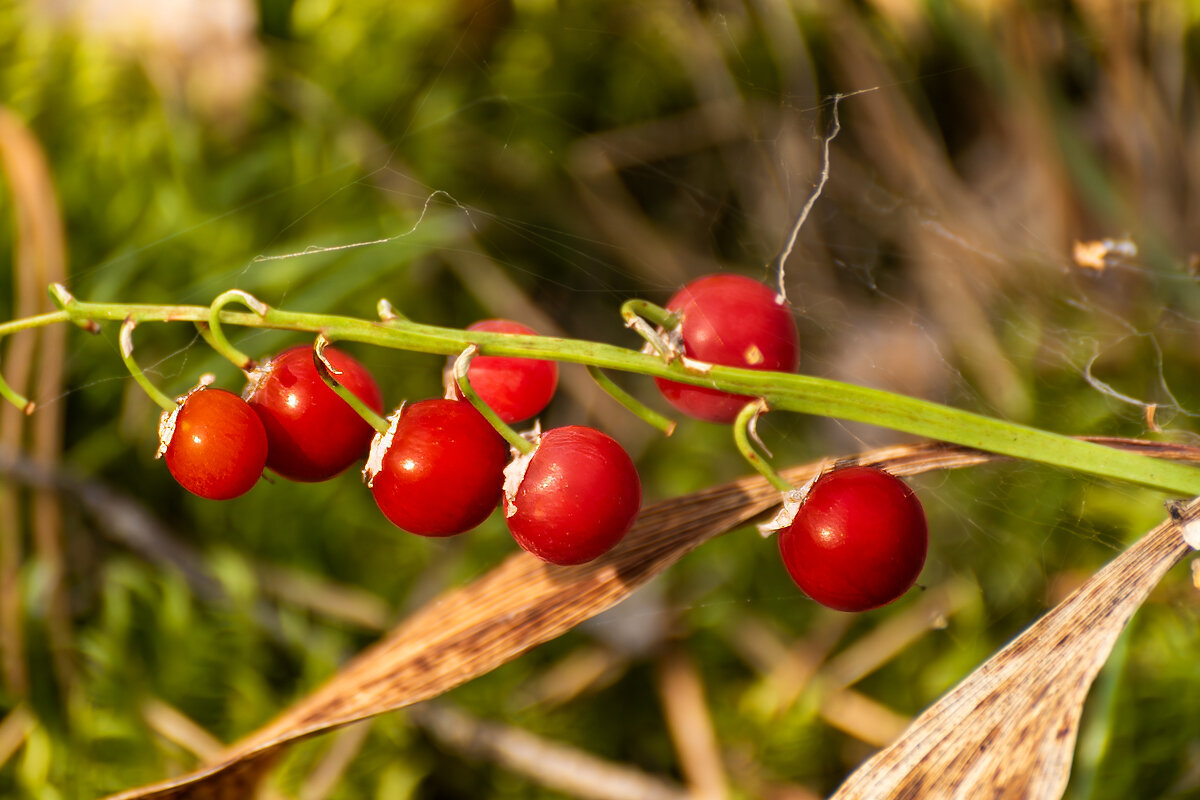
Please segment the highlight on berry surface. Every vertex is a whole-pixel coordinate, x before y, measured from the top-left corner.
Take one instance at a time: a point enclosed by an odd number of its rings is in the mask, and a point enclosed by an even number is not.
[[[172,476],[186,490],[204,499],[223,500],[232,499],[248,492],[261,476],[267,460],[267,435],[259,418],[239,396],[222,389],[210,388],[203,383],[179,400],[178,407],[172,411],[164,411],[160,427],[160,451]]]

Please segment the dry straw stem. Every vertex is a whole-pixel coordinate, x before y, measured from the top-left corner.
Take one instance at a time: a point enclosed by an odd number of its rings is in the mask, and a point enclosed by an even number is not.
[[[352,660],[331,680],[270,723],[230,748],[216,763],[179,778],[113,796],[113,800],[191,800],[237,796],[269,767],[274,755],[287,743],[440,695],[511,660],[535,646],[552,639],[619,602],[696,547],[774,507],[779,493],[760,477],[755,476],[645,508],[633,530],[617,548],[595,562],[577,567],[556,567],[519,552],[474,583],[450,591],[421,608],[384,639]],[[1046,657],[1021,660],[1029,676],[1011,678],[1037,709],[1037,697],[1054,701],[1057,695],[1039,679],[1061,680],[1059,671],[1091,660],[1102,663],[1113,640],[1092,641],[1091,623],[1118,630],[1161,574],[1185,552],[1174,522],[1149,537],[1154,541],[1170,540],[1167,548],[1134,547],[1136,577],[1129,578],[1130,553],[1123,556],[1125,581],[1103,577],[1112,574],[1112,565],[1100,574],[1102,597],[1084,587],[1082,598],[1096,598],[1100,609],[1069,599],[1069,612],[1055,611],[1050,618],[1060,619],[1062,644]],[[997,457],[978,451],[936,442],[882,449],[838,462],[878,464],[900,475],[979,464]],[[1060,755],[1044,768],[1025,751],[1007,751],[1002,747],[984,748],[988,757],[1039,776],[1051,767],[1067,772],[1074,729],[1068,726]],[[1200,461],[1196,448],[1110,440],[1112,446],[1152,451],[1165,457]],[[803,483],[829,462],[825,460],[784,473],[795,484]],[[977,760],[978,741],[965,753],[942,752],[950,762]],[[1075,697],[1080,703],[1095,670],[1079,678]],[[1033,721],[1054,719],[1040,710]],[[990,662],[980,672],[995,671]]]
[[[413,720],[443,746],[472,759],[484,759],[495,762],[512,771],[528,775],[542,785],[586,800],[696,800],[682,787],[631,767],[603,760],[585,752],[510,726],[479,720],[457,708],[439,702],[419,704],[409,712]]]
[[[16,487],[0,486],[0,650],[0,672],[9,691],[20,696],[28,691],[29,679],[24,661],[23,614],[18,575],[24,556],[20,532],[30,529],[35,551],[45,570],[44,588],[34,603],[44,603],[46,632],[50,641],[53,675],[63,691],[72,686],[72,634],[64,565],[61,508],[51,492],[34,491],[28,523],[22,523]],[[13,254],[14,314],[25,318],[49,310],[50,303],[42,287],[66,279],[66,242],[61,214],[46,154],[27,124],[6,108],[0,108],[0,166],[12,203],[15,249]],[[61,395],[66,354],[66,331],[55,325],[13,339],[1,353],[10,384],[20,392],[43,402]],[[34,405],[30,401],[23,410],[12,407],[0,408],[0,445],[29,451],[40,464],[56,464],[62,452],[63,404],[27,418]]]

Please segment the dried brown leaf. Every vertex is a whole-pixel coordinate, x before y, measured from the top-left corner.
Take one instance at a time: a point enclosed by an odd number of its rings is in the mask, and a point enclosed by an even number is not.
[[[1190,551],[1182,537],[1181,526],[1200,517],[1200,499],[1177,507],[1171,517],[1143,537],[921,715],[897,742],[861,766],[834,795],[834,800],[885,800],[889,798],[1026,798],[1032,800],[1055,800],[1063,795],[1069,775],[1080,717],[1087,692],[1127,622],[1165,573]]]
[[[50,309],[50,301],[43,290],[49,283],[66,280],[66,253],[63,223],[46,154],[32,130],[14,113],[0,106],[0,169],[11,198],[16,246],[13,255],[14,315],[27,317]],[[29,524],[36,552],[46,567],[44,598],[47,632],[50,638],[54,676],[62,687],[69,686],[74,669],[65,654],[70,651],[72,636],[63,565],[61,509],[52,494],[35,490]],[[10,691],[23,696],[29,689],[21,631],[22,613],[17,577],[22,554],[20,498],[15,487],[0,485],[0,641],[2,678]],[[54,325],[7,341],[3,359],[10,386],[35,401],[60,395],[65,365],[66,330]],[[49,466],[57,462],[62,449],[63,409],[43,409],[31,418],[32,404],[23,409],[5,402],[0,405],[0,444],[14,448],[27,447],[36,461]]]

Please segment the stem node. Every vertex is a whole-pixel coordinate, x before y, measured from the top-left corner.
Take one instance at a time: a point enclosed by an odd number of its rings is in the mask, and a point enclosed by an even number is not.
[[[678,327],[680,320],[678,315],[645,300],[631,299],[622,304],[621,313],[627,327],[635,331],[669,364],[678,356],[678,349],[672,341],[670,335],[664,336],[663,331],[672,332]],[[651,323],[657,325],[658,329],[651,327]]]
[[[75,310],[76,301],[72,293],[63,284],[55,282],[50,285],[48,291],[50,298],[59,309],[67,313],[69,319],[73,324],[91,334],[97,334],[101,331],[99,325],[95,320],[78,316]]]
[[[210,305],[207,321],[208,335],[204,337],[216,351],[244,372],[249,372],[257,365],[253,359],[233,346],[225,335],[221,326],[220,318],[222,309],[234,301],[240,303],[264,320],[270,310],[267,305],[245,291],[233,289],[218,295]],[[199,328],[202,336],[206,335],[203,327]]]

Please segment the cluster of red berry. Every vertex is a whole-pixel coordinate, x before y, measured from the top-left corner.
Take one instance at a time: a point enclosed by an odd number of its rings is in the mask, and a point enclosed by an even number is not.
[[[252,370],[242,398],[221,389],[199,388],[182,398],[175,412],[164,416],[161,448],[170,472],[185,489],[208,499],[229,499],[249,491],[266,467],[290,481],[319,482],[338,475],[369,452],[364,477],[382,513],[399,528],[432,538],[456,535],[482,524],[504,496],[508,525],[518,544],[542,559],[557,564],[575,564],[593,560],[616,544],[632,525],[641,504],[641,484],[631,458],[613,439],[595,429],[572,425],[542,433],[530,455],[510,461],[508,443],[461,394],[402,405],[379,432],[325,383],[311,347],[301,344],[270,358]],[[557,364],[545,360],[480,356],[471,363],[468,375],[476,394],[506,423],[520,422],[541,413],[557,389]],[[319,356],[338,382],[374,412],[383,413],[383,399],[377,384],[363,364],[340,350],[326,346]],[[491,320],[472,325],[472,330],[533,335],[534,331],[511,321]]]
[[[382,513],[401,529],[425,536],[452,536],[480,525],[502,500],[512,537],[526,550],[545,561],[563,565],[585,563],[610,550],[630,530],[641,504],[641,483],[630,456],[612,438],[593,428],[569,425],[537,435],[533,451],[510,458],[508,442],[448,378],[447,397],[401,406],[378,431],[330,388],[318,370],[319,363],[366,406],[382,414],[383,402],[377,383],[356,359],[328,346],[314,359],[313,348],[301,346],[280,353],[252,371],[243,398],[218,389],[199,389],[184,397],[173,414],[164,415],[162,447],[170,471],[187,490],[203,497],[225,500],[248,491],[266,467],[292,481],[321,481],[342,472],[369,451],[364,476]],[[877,468],[854,467],[830,470],[815,481],[778,535],[784,566],[801,589],[818,602],[843,610],[863,610],[889,603],[911,588],[924,564],[928,531],[920,502],[902,481]],[[670,322],[654,334],[664,355],[702,372],[710,364],[761,370],[794,371],[799,361],[798,330],[784,299],[756,280],[724,274],[701,278],[683,287],[664,308]],[[547,406],[557,387],[558,367],[553,361],[482,355],[471,361],[466,376],[475,394],[505,424],[532,419]],[[710,422],[731,423],[754,398],[656,377],[662,396],[682,413]],[[487,320],[469,329],[497,333],[533,334],[527,327],[504,320]]]
[[[808,489],[789,524],[779,530],[779,548],[784,565],[796,584],[815,601],[842,611],[863,611],[890,603],[911,588],[925,564],[928,540],[927,523],[920,501],[903,481],[875,467],[846,467],[825,472]],[[794,371],[798,364],[798,333],[792,313],[779,296],[757,281],[734,275],[712,275],[689,283],[670,300],[666,308],[680,317],[675,337],[681,344],[683,355],[703,362],[765,370]],[[752,398],[656,378],[663,396],[681,411],[702,420],[731,423]]]

